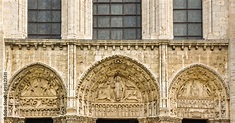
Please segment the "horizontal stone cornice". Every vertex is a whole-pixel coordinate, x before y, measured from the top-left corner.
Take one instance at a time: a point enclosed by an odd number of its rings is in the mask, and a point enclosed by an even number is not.
[[[82,51],[85,48],[89,49],[94,48],[98,50],[102,47],[105,49],[112,48],[114,51],[117,47],[121,50],[123,50],[125,46],[127,50],[133,49],[138,50],[138,49],[142,49],[144,50],[148,48],[153,50],[155,48],[160,46],[158,45],[166,45],[170,47],[172,47],[173,51],[176,47],[181,47],[183,50],[186,46],[189,50],[192,48],[199,49],[197,48],[201,47],[205,50],[209,48],[209,49],[213,50],[215,46],[216,47],[219,47],[217,48],[222,49],[222,47],[227,47],[229,44],[229,40],[75,40],[55,39],[5,39],[5,44],[10,46],[12,50],[14,46],[18,46],[19,49],[22,49],[22,47],[26,47],[28,49],[34,48],[36,51],[38,47],[42,47],[46,49],[47,47],[51,47],[52,51],[55,47],[60,47],[58,48],[63,49],[63,47],[67,47],[69,45],[75,45],[79,47]]]

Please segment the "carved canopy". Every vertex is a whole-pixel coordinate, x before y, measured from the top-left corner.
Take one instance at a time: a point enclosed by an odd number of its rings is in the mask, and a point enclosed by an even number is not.
[[[64,113],[66,92],[63,84],[61,79],[59,77],[54,71],[43,65],[39,64],[33,64],[20,71],[10,82],[8,89],[7,102],[7,112],[8,112],[7,116],[35,117],[36,116],[44,117],[52,116],[56,116],[62,113],[63,114]]]
[[[201,65],[194,65],[180,72],[173,81],[170,87],[169,98],[170,96],[171,113],[178,116],[187,118],[191,118],[195,117],[204,118],[226,117],[227,116],[226,111],[228,110],[227,103],[227,96],[226,87],[223,83],[222,79],[211,70]]]

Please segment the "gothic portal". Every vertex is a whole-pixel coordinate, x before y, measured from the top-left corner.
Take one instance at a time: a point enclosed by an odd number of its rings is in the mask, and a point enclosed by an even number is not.
[[[159,92],[157,82],[148,70],[144,66],[132,59],[122,56],[112,56],[114,57],[109,57],[97,63],[92,67],[86,73],[78,84],[77,95],[78,114],[92,117],[101,118],[134,118],[154,116],[158,116]]]
[[[229,103],[227,99],[228,97],[227,92],[228,90],[220,77],[213,72],[214,71],[202,65],[193,65],[187,68],[186,68],[180,72],[178,74],[175,78],[171,84],[169,94],[170,97],[171,115],[184,118],[196,118],[203,119],[224,118],[228,116],[228,103]]]
[[[6,121],[13,122],[23,122],[25,118],[50,117],[54,117],[65,114],[66,104],[66,93],[65,88],[62,81],[59,77],[54,71],[43,65],[38,63],[29,66],[23,69],[19,72],[15,76],[10,82],[8,87],[7,96],[7,104],[5,113],[6,117]]]

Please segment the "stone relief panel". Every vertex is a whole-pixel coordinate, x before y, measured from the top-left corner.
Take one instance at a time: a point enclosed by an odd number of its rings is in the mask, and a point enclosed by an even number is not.
[[[98,90],[94,93],[91,93],[91,97],[92,95],[95,97],[93,97],[96,102],[138,102],[142,100],[141,97],[141,93],[136,86],[132,82],[125,78],[118,75],[114,76],[116,77],[111,77],[107,78],[107,81],[101,82],[100,81],[99,85],[95,85],[93,86],[97,86],[93,88]]]
[[[228,116],[228,107],[227,107],[229,103],[227,97],[228,99],[227,90],[228,92],[226,85],[224,85],[221,79],[215,74],[210,70],[204,67],[199,65],[195,65],[185,70],[178,74],[171,85],[169,94],[170,100],[171,115],[174,115],[179,117],[190,118],[227,118]]]
[[[78,104],[78,113],[81,115],[86,115],[94,117],[108,117],[112,118],[119,117],[125,117],[156,116],[158,108],[157,107],[159,98],[159,94],[158,87],[156,81],[147,70],[139,63],[123,56],[114,56],[105,59],[101,61],[96,64],[85,74],[79,83],[77,92]]]
[[[56,116],[60,114],[64,114],[65,106],[65,98],[66,94],[65,89],[61,80],[56,74],[56,73],[44,66],[39,64],[34,64],[24,69],[13,78],[9,86],[8,90],[7,107],[8,113],[8,117],[13,116],[28,117],[32,117],[39,116],[41,117]]]

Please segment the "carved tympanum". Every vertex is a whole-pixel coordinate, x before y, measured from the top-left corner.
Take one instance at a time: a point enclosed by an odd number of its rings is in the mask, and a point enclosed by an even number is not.
[[[64,112],[65,105],[65,101],[64,98],[66,94],[61,79],[51,70],[44,66],[39,64],[35,64],[28,67],[24,69],[13,78],[8,90],[8,116],[55,116],[60,114]]]
[[[208,118],[223,117],[225,118],[227,114],[226,113],[227,107],[225,106],[227,102],[226,101],[226,88],[220,78],[210,70],[209,70],[202,66],[197,65],[183,71],[180,73],[178,75],[174,80],[170,88],[170,97],[171,111],[172,115],[176,115],[180,117],[189,118],[197,117],[202,118]]]
[[[109,77],[106,81],[99,83],[100,84],[95,86],[97,87],[93,87],[94,89],[94,94],[91,95],[94,95],[94,100],[97,102],[137,102],[141,101],[141,93],[135,85],[130,81],[127,80],[129,79],[126,79],[118,75],[114,77]]]
[[[185,98],[190,99],[188,98],[195,99],[205,99],[210,98],[214,96],[215,96],[212,89],[206,84],[203,83],[199,80],[193,79],[183,84],[178,91],[178,93],[177,97],[180,98]]]
[[[79,114],[88,116],[101,117],[128,117],[151,116],[156,116],[157,114],[159,93],[157,84],[155,80],[147,70],[147,69],[140,64],[133,60],[126,57],[120,56],[114,56],[105,59],[96,64],[82,77],[81,81],[78,86],[78,110]],[[146,107],[149,107],[146,111]]]
[[[31,96],[38,97],[47,96],[51,97],[52,96],[56,96],[58,92],[57,92],[59,87],[58,86],[56,83],[49,81],[48,81],[45,79],[39,77],[37,78],[36,78],[32,80],[28,80],[28,82],[26,82],[23,89],[21,90],[21,94],[19,94],[23,97],[26,97]]]

